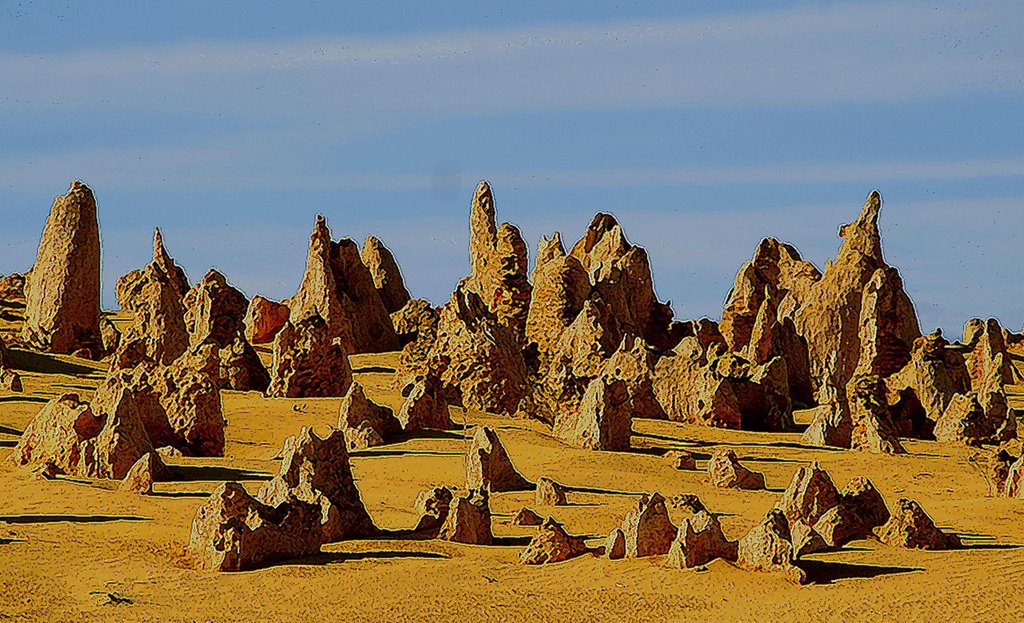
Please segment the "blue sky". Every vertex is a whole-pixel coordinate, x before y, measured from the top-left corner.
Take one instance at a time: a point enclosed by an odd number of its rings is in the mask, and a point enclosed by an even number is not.
[[[868,192],[877,186],[886,200],[882,223],[887,258],[900,268],[926,330],[941,325],[955,337],[969,315],[995,316],[1016,330],[1024,323],[1024,110],[1024,4],[1017,2],[795,2],[755,3],[597,2],[580,3],[522,2],[367,3],[193,2],[6,2],[0,11],[0,274],[29,268],[48,207],[75,177],[93,186],[100,204],[107,305],[117,276],[148,261],[152,226],[162,226],[169,249],[195,280],[213,265],[247,293],[286,298],[298,286],[314,214],[325,213],[336,237],[378,235],[394,250],[413,294],[441,304],[467,269],[468,205],[475,182],[486,177],[495,189],[499,218],[520,225],[532,252],[540,235],[556,230],[574,241],[597,210],[616,214],[632,240],[650,250],[658,293],[683,317],[718,316],[737,269],[764,235],[790,241],[820,267],[837,250],[836,226],[853,218]]]

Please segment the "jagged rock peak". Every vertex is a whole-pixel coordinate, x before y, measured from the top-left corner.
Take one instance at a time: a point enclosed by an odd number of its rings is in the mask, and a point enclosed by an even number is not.
[[[884,264],[878,222],[879,216],[882,205],[882,198],[878,190],[872,190],[866,200],[858,219],[851,223],[841,226],[839,230],[839,237],[843,238],[844,242],[840,251],[840,255],[854,251],[874,259],[880,264]]]

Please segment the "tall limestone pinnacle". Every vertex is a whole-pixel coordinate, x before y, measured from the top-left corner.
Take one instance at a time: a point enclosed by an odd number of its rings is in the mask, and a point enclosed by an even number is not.
[[[26,281],[26,319],[22,335],[25,342],[32,347],[55,353],[69,353],[85,348],[97,353],[102,347],[100,327],[100,239],[95,197],[89,187],[79,180],[74,180],[66,194],[55,199],[43,232],[36,261]]]
[[[866,200],[858,219],[851,223],[841,226],[839,230],[839,235],[844,241],[837,258],[837,264],[852,255],[856,254],[875,261],[879,265],[884,265],[878,222],[883,200],[878,190],[872,190]]]
[[[910,351],[920,332],[915,309],[905,292],[898,274],[884,263],[878,222],[883,200],[878,191],[871,191],[857,219],[838,230],[843,243],[835,260],[812,287],[803,305],[792,313],[799,333],[807,340],[811,370],[817,402],[824,403],[845,399],[845,389],[858,367],[868,369],[880,365],[897,369],[909,359]],[[883,357],[885,362],[862,361],[862,353],[867,357]]]
[[[331,336],[340,338],[349,353],[385,352],[398,349],[398,339],[388,312],[376,287],[370,271],[361,259],[358,245],[350,239],[344,238],[337,242],[332,241],[326,219],[321,215],[317,215],[309,246],[306,269],[299,289],[291,300],[291,323],[296,324],[315,314],[325,321]]]
[[[525,343],[527,317],[530,305],[531,287],[528,277],[528,251],[519,229],[507,222],[497,226],[493,194],[487,181],[481,181],[474,194],[471,206],[470,229],[470,254],[471,272],[467,285],[470,290],[478,294],[500,323],[510,328],[520,344]]]
[[[153,244],[154,248],[153,257],[153,265],[164,273],[176,291],[183,297],[186,295],[190,288],[188,279],[183,269],[175,263],[165,247],[161,230],[158,226],[154,231],[154,237]]]
[[[376,288],[385,307],[389,313],[394,313],[408,303],[411,297],[404,283],[401,271],[393,255],[380,239],[372,235],[366,237],[360,256],[363,263],[371,273]]]

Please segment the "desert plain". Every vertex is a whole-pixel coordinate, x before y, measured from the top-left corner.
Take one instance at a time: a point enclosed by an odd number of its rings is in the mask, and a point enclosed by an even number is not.
[[[68,269],[92,262],[78,259],[48,272],[45,264],[101,251],[79,247],[80,218],[96,217],[91,190],[77,182],[54,205],[51,221],[68,205],[87,209],[44,233],[34,272],[0,287],[4,382],[0,408],[0,619],[16,621],[482,621],[646,620],[759,621],[1019,621],[1024,577],[1024,471],[1016,429],[1023,398],[1024,339],[992,321],[970,321],[960,343],[920,331],[897,271],[883,262],[877,226],[882,201],[875,192],[846,228],[836,261],[820,272],[776,241],[766,241],[741,269],[720,321],[678,321],[654,295],[650,264],[608,214],[597,217],[583,240],[567,252],[557,237],[542,242],[531,274],[519,230],[496,222],[490,187],[482,183],[471,203],[471,274],[440,309],[401,295],[397,265],[333,241],[322,219],[316,222],[305,279],[266,337],[251,299],[217,311],[226,286],[213,276],[181,285],[160,239],[151,266],[117,284],[122,310],[100,312],[97,297],[83,296]],[[474,502],[471,484],[483,489],[486,525],[424,528],[424,493],[448,488],[446,500]],[[343,525],[327,537],[332,478],[342,481],[345,503],[364,506],[375,530],[361,535]],[[865,477],[894,515],[869,524],[839,491]],[[683,534],[699,514],[739,545],[706,555]],[[739,487],[712,467],[729,449],[744,468],[764,475],[763,486]],[[574,543],[568,554],[518,517],[524,507],[554,521]],[[216,504],[225,482],[237,482],[258,499],[237,517]],[[198,441],[174,417],[210,419],[212,409],[222,437]],[[359,422],[346,422],[355,385],[378,411]],[[263,491],[287,465],[301,465],[277,501]],[[565,503],[539,498],[533,487],[543,477],[562,485]],[[914,500],[932,522],[896,517],[900,499]],[[527,484],[508,491],[496,484],[510,463]],[[76,414],[39,415],[73,393]],[[478,450],[484,426],[499,439],[504,452]],[[315,447],[333,437],[346,449],[323,458]],[[200,512],[224,512],[214,528],[197,527]],[[323,537],[318,515],[301,527],[304,505],[323,510]],[[614,531],[621,527],[627,553],[612,556]],[[81,432],[87,402],[99,431]],[[96,331],[61,331],[84,316]],[[311,426],[311,446],[287,441]],[[526,565],[523,552],[536,545],[544,556]],[[773,517],[789,528],[761,530]],[[830,527],[817,520],[842,508]]]

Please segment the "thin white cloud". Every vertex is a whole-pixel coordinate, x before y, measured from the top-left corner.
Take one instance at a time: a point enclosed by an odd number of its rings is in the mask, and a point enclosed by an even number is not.
[[[98,188],[115,188],[122,192],[177,188],[185,180],[192,191],[229,191],[256,186],[269,190],[292,191],[336,190],[341,191],[425,191],[474,186],[477,180],[454,174],[409,174],[375,173],[352,174],[342,170],[313,173],[284,169],[277,163],[278,151],[268,152],[265,141],[248,141],[264,145],[250,149],[219,143],[194,146],[88,150],[51,155],[27,161],[17,158],[0,158],[0,186],[62,188],[69,171]],[[772,185],[785,184],[818,184],[860,182],[880,185],[886,182],[945,181],[1024,177],[1024,157],[983,160],[817,164],[693,167],[603,168],[537,171],[491,170],[486,175],[504,187],[527,188]]]
[[[701,19],[559,26],[523,30],[373,38],[335,38],[259,43],[196,43],[178,46],[110,50],[58,55],[0,54],[0,111],[25,115],[62,107],[163,111],[170,114],[210,111],[211,103],[233,117],[269,120],[299,115],[333,116],[367,111],[394,112],[490,113],[692,105],[795,104],[892,101],[981,90],[1024,90],[1024,46],[1015,27],[1024,19],[1024,4],[991,0],[960,7],[907,3],[838,4],[827,7],[754,12]]]

